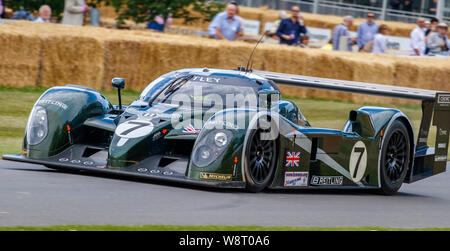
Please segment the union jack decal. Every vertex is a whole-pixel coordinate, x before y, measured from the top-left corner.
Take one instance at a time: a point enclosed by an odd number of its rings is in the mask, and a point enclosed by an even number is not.
[[[201,131],[199,129],[195,129],[190,123],[189,125],[184,127],[183,132],[184,133],[193,134],[197,134]]]
[[[299,166],[300,156],[300,152],[287,152],[286,155],[286,162],[285,166],[288,167],[297,167]]]

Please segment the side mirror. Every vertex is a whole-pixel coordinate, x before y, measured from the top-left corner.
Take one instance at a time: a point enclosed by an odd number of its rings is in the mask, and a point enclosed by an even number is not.
[[[125,79],[121,78],[113,78],[112,81],[112,87],[120,90],[124,89],[125,85]]]
[[[112,81],[112,87],[118,89],[119,108],[119,110],[122,110],[121,94],[121,90],[124,89],[125,85],[125,79],[121,78],[113,78]]]
[[[269,110],[272,106],[272,104],[278,102],[280,99],[280,92],[275,90],[262,90],[258,92],[258,98],[259,108],[265,108]]]

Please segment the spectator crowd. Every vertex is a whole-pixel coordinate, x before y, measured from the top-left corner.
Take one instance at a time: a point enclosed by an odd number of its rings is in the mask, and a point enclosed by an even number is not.
[[[373,12],[367,12],[366,21],[359,24],[355,37],[350,31],[355,19],[350,15],[343,17],[342,23],[336,25],[332,31],[331,40],[321,49],[340,51],[355,51],[382,54],[387,52],[388,40],[386,36],[389,32],[389,28],[386,24],[378,25]],[[429,20],[418,18],[415,27],[410,34],[410,56],[448,56],[450,45],[447,35],[448,27],[446,23],[440,22],[436,17]],[[284,11],[280,11],[279,16],[280,18],[266,34],[272,38],[278,40],[280,44],[291,46],[298,46],[303,48],[312,47],[309,42],[310,38],[305,22],[298,6],[292,6],[289,15]],[[234,41],[240,39],[244,33],[243,19],[239,15],[239,6],[235,1],[231,1],[226,6],[225,10],[215,15],[208,28],[208,34],[210,38]],[[90,13],[92,20],[95,9],[87,5],[85,0],[65,0],[64,13],[62,24],[66,25],[83,26],[86,14]],[[35,17],[22,7],[13,13],[12,19],[22,19],[40,23],[53,23],[51,6],[44,5],[39,8],[39,16]],[[153,30],[161,32],[172,23],[172,15],[165,17],[151,13],[156,17],[147,24],[147,28]],[[410,10],[413,1],[401,0],[389,0],[392,9],[399,10]],[[433,0],[429,10],[435,13],[438,0]],[[0,15],[4,16],[4,2],[0,0]]]

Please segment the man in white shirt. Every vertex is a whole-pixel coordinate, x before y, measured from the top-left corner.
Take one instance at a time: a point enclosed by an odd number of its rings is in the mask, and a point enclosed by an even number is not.
[[[425,22],[424,18],[418,18],[417,21],[417,27],[412,31],[410,35],[411,43],[411,55],[414,56],[423,56],[425,52],[426,45],[425,40],[425,31],[424,26],[425,28]]]
[[[33,22],[44,23],[50,23],[51,21],[51,9],[48,5],[44,5],[40,7],[39,11],[39,15],[41,15]]]

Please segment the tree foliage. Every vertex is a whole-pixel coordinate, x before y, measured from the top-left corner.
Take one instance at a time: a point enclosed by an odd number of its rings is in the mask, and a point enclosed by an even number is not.
[[[87,4],[94,7],[102,4],[114,6],[119,14],[118,20],[120,22],[124,20],[131,19],[137,23],[141,23],[153,20],[157,15],[161,15],[166,18],[170,15],[175,18],[180,18],[184,19],[185,23],[192,23],[198,21],[210,21],[214,15],[224,8],[223,4],[218,3],[208,0],[86,0]],[[64,10],[64,0],[4,0],[6,6],[14,10],[15,11],[22,7],[31,12],[36,12],[42,5],[47,4],[52,8],[52,16],[60,17]]]
[[[198,21],[210,21],[213,17],[215,15],[224,8],[223,4],[218,3],[208,0],[106,0],[106,4],[114,6],[119,13],[118,22],[128,19],[132,19],[137,23],[141,23],[154,20],[155,16],[162,15],[165,19],[170,16],[184,19],[185,23],[192,23]]]

